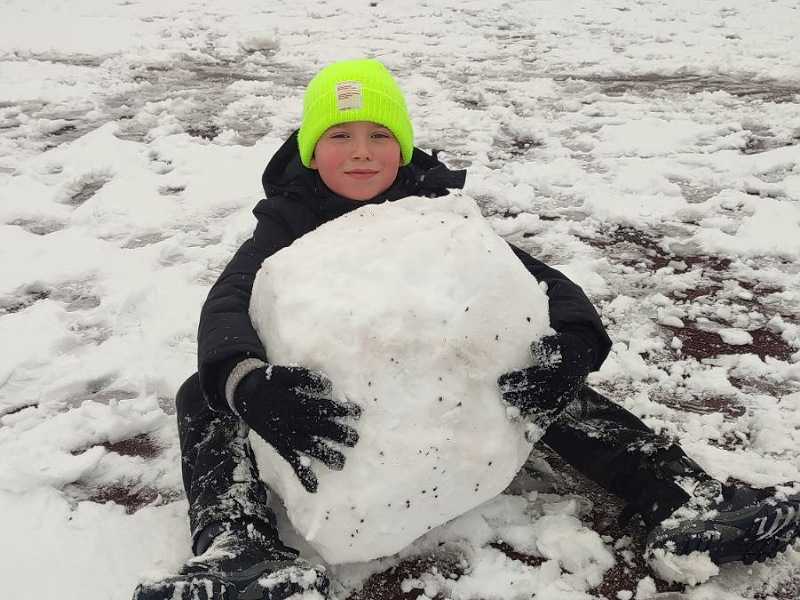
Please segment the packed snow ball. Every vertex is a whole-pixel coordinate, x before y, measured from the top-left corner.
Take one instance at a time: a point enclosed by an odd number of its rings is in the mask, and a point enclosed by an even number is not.
[[[396,553],[421,535],[503,492],[526,460],[533,441],[522,422],[509,419],[496,382],[501,373],[531,365],[530,344],[550,332],[547,296],[507,245],[490,227],[473,200],[460,194],[434,199],[411,197],[395,202],[364,206],[305,235],[264,261],[254,284],[249,313],[272,364],[299,365],[322,372],[334,383],[334,399],[360,404],[362,417],[348,422],[361,436],[355,448],[339,447],[347,459],[343,471],[332,471],[314,459],[312,466],[319,478],[318,492],[311,494],[304,489],[287,462],[254,433],[251,437],[261,476],[283,499],[291,523],[329,563],[364,561]]]

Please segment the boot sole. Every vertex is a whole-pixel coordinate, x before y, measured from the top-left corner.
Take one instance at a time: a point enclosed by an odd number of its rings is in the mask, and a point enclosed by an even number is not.
[[[241,575],[225,578],[209,573],[196,573],[189,575],[179,575],[151,584],[140,584],[134,592],[133,600],[284,600],[293,595],[316,590],[323,598],[327,598],[329,581],[322,570],[311,567],[303,567],[292,565],[271,573],[258,577],[241,590],[241,584],[253,578],[243,579]],[[257,573],[263,573],[267,569],[275,566],[272,560],[255,566],[250,572],[258,568],[262,569]]]
[[[796,494],[783,501],[778,501],[773,505],[763,505],[730,513],[722,513],[713,519],[689,521],[671,529],[658,527],[651,532],[647,542],[648,554],[657,547],[678,555],[687,555],[694,551],[708,552],[712,561],[717,564],[739,561],[749,564],[774,557],[781,552],[800,535],[800,494]]]
[[[327,598],[329,587],[329,581],[327,577],[321,570],[311,567],[290,566],[260,577],[254,581],[236,596],[235,600],[283,600],[295,594],[299,594],[311,591],[318,591],[323,598]]]
[[[199,575],[191,579],[186,576],[176,576],[154,583],[138,585],[133,594],[133,600],[236,600],[237,591],[234,585],[229,582],[225,582],[217,577],[208,575]]]

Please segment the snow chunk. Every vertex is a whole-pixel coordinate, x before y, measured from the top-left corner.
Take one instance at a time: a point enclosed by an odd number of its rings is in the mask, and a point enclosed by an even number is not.
[[[666,326],[680,328],[684,328],[684,322],[678,317],[674,315],[663,309],[658,309],[658,316],[657,320],[659,324]]]
[[[532,528],[535,537],[538,554],[548,559],[558,560],[564,569],[572,573],[583,573],[593,585],[600,585],[603,573],[614,565],[614,558],[597,533],[587,528],[574,516],[562,515],[546,515],[540,518],[534,523]]]
[[[720,329],[718,333],[725,344],[734,345],[748,345],[753,343],[753,339],[750,333],[744,330],[735,328]]]
[[[660,578],[667,582],[675,582],[696,585],[704,582],[719,573],[719,567],[711,561],[708,552],[693,552],[688,555],[677,555],[660,548],[654,550],[648,561],[649,565]]]
[[[654,581],[650,576],[646,576],[637,583],[635,600],[648,600],[656,595],[657,589]]]
[[[379,205],[368,205],[324,225],[267,259],[255,278],[250,315],[273,364],[299,364],[325,373],[333,381],[337,400],[358,402],[364,412],[356,425],[361,439],[355,448],[342,448],[347,460],[344,471],[333,472],[313,460],[320,484],[317,494],[307,494],[286,462],[257,436],[251,436],[263,479],[282,497],[293,526],[331,563],[362,561],[395,553],[429,530],[501,493],[524,463],[530,451],[523,422],[509,420],[495,381],[502,373],[531,364],[529,343],[550,332],[546,295],[503,240],[493,232],[473,201],[457,194],[434,200],[414,197]]]
[[[274,33],[251,32],[253,33],[247,34],[239,41],[239,45],[243,50],[252,52],[263,51],[271,51],[279,49],[279,41]]]

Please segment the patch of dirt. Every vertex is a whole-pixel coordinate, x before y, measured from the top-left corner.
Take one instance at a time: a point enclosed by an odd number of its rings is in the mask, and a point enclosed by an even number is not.
[[[631,92],[639,95],[650,96],[661,90],[680,95],[722,91],[741,98],[751,98],[761,101],[780,103],[797,102],[797,97],[800,92],[800,87],[796,85],[787,85],[786,82],[775,80],[763,80],[759,81],[738,79],[722,75],[685,74],[672,76],[665,76],[658,74],[651,74],[616,77],[593,76],[576,78],[566,74],[561,76],[554,76],[555,80],[580,79],[601,84],[603,93],[612,96],[619,96]]]
[[[517,551],[505,542],[494,542],[489,544],[489,546],[501,552],[508,557],[533,567],[537,567],[546,562],[546,559],[541,557],[522,553]]]
[[[739,286],[747,290],[758,294],[764,296],[782,292],[784,288],[768,284],[755,280],[736,279]]]
[[[18,226],[35,235],[43,236],[63,229],[64,225],[60,222],[49,220],[17,219],[8,223],[9,225]]]
[[[440,574],[449,579],[457,580],[465,573],[465,561],[459,556],[451,554],[416,557],[404,560],[397,565],[379,573],[374,574],[368,578],[361,588],[348,596],[345,600],[415,600],[421,595],[421,590],[416,588],[406,592],[402,591],[401,585],[404,580],[411,578],[418,578],[423,574],[428,572]]]
[[[145,459],[150,459],[155,457],[162,452],[162,447],[146,434],[141,434],[131,438],[115,442],[104,442],[98,445],[109,451],[124,456],[141,457]],[[71,451],[71,455],[79,455],[84,453],[96,445],[82,447]]]
[[[170,236],[160,232],[155,232],[153,233],[141,234],[128,238],[121,247],[125,249],[134,249],[160,243]]]
[[[64,491],[71,497],[79,501],[89,501],[103,504],[109,501],[124,507],[127,514],[132,514],[145,506],[153,504],[166,504],[181,498],[181,493],[177,490],[160,490],[152,487],[125,481],[109,484],[99,484],[89,481],[78,481],[65,487]],[[145,459],[153,458],[162,452],[162,447],[147,434],[141,434],[131,438],[115,442],[105,442],[99,445],[110,451],[123,456],[141,457]],[[77,456],[95,446],[88,446],[74,450],[70,453]]]
[[[777,138],[769,132],[761,133],[751,132],[746,139],[745,145],[741,150],[742,153],[747,155],[761,153],[778,148],[796,145],[796,141]],[[757,193],[754,195],[761,195]]]
[[[527,153],[530,149],[544,145],[540,140],[537,140],[532,137],[521,136],[514,136],[511,140],[509,153],[513,156],[521,156]]]
[[[797,600],[800,596],[800,574],[795,574],[788,579],[778,583],[770,582],[768,591],[758,592],[753,596],[754,600]]]
[[[100,298],[94,295],[88,294],[80,294],[71,298],[70,298],[65,308],[66,311],[71,312],[82,310],[88,310],[100,306],[101,302]]]
[[[620,226],[596,237],[578,237],[584,242],[593,247],[608,251],[609,257],[624,265],[632,267],[644,264],[654,271],[667,266],[675,257],[663,248],[655,238],[647,232],[626,226]]]
[[[101,55],[93,55],[77,53],[70,53],[64,54],[51,51],[46,52],[36,53],[30,54],[30,59],[35,61],[76,66],[93,67],[99,67],[107,58]]]
[[[698,256],[682,256],[680,259],[690,267],[697,265],[700,265],[701,268],[708,269],[718,272],[727,271],[732,264],[732,260],[728,258],[704,255]]]
[[[186,128],[186,133],[192,137],[207,139],[212,140],[220,134],[221,130],[217,125],[211,124],[205,124],[207,125]]]
[[[768,356],[781,360],[788,360],[794,350],[780,336],[764,328],[753,330],[748,332],[753,339],[753,344],[737,345],[726,344],[717,333],[700,329],[690,325],[683,327],[663,326],[674,334],[683,344],[681,350],[683,354],[700,360],[721,355],[742,354],[756,354],[763,360]]]
[[[84,176],[72,185],[72,189],[65,203],[76,207],[80,206],[91,198],[110,181],[110,176],[99,173],[91,173]]]
[[[722,289],[722,286],[713,284],[703,286],[699,286],[695,288],[685,290],[681,292],[676,292],[674,296],[681,299],[694,300],[712,295]]]
[[[492,151],[489,152],[488,158],[492,161],[499,160],[518,159],[524,156],[534,149],[543,146],[543,141],[532,136],[511,131],[504,127],[499,136],[493,140]]]
[[[61,127],[53,131],[48,134],[50,136],[56,137],[64,135],[77,130],[77,126],[70,124]]]
[[[38,403],[28,403],[13,407],[0,410],[0,418],[18,413],[28,408],[34,408],[38,407]]]
[[[43,145],[42,150],[47,151],[78,139],[97,128],[100,124],[92,122],[81,122],[75,121],[76,125],[71,124],[58,129],[54,132],[49,133],[45,136],[46,140]]]
[[[112,502],[125,507],[126,514],[132,514],[145,506],[154,502],[159,496],[159,491],[153,488],[146,487],[136,490],[123,485],[114,485],[110,486],[101,486],[97,488],[89,495],[87,499],[92,502],[104,504],[108,502]]]
[[[170,503],[180,498],[181,494],[174,490],[160,490],[147,486],[136,486],[123,483],[108,485],[91,486],[81,482],[74,483],[66,490],[69,495],[79,501],[88,501],[103,504],[110,502],[124,507],[126,514],[132,514],[144,507],[150,505],[158,506]]]
[[[632,257],[624,254],[621,262],[627,266],[634,266],[640,264],[643,258],[650,265],[653,270],[657,270],[668,265],[672,258],[653,238],[642,231],[627,227],[620,227],[614,233],[612,238],[617,245],[630,245],[635,246],[637,251]],[[643,251],[644,257],[640,252]]]
[[[185,186],[163,186],[159,188],[159,193],[162,195],[175,195],[179,194],[185,190]]]
[[[710,396],[697,396],[687,392],[681,395],[673,393],[664,393],[652,392],[652,400],[664,405],[681,411],[699,414],[720,413],[731,419],[737,418],[745,414],[746,410],[733,396],[724,396],[720,395]]]
[[[97,402],[107,402],[111,400],[124,400],[136,398],[140,395],[138,393],[130,390],[118,389],[109,389],[95,392],[90,392],[85,399],[90,399]]]
[[[18,293],[13,295],[0,298],[0,315],[14,313],[18,312],[27,308],[39,301],[49,298],[52,291],[39,285],[29,285]]]
[[[485,217],[500,216],[504,218],[512,218],[517,215],[519,211],[510,209],[506,206],[502,205],[495,197],[489,194],[480,194],[475,196],[475,200],[480,208],[481,212]],[[527,236],[523,233],[523,237],[533,237],[534,234]]]
[[[40,283],[28,285],[15,294],[4,299],[0,299],[0,314],[17,312],[26,308],[40,300],[49,299],[63,303],[67,311],[75,311],[85,309],[94,308],[100,305],[100,298],[86,291],[92,285],[86,281],[59,282],[54,288]]]
[[[785,395],[798,391],[800,388],[800,384],[789,381],[781,383],[776,383],[763,378],[745,378],[729,377],[730,383],[746,394],[759,394],[768,395],[776,398],[780,398]]]
[[[162,449],[153,439],[146,434],[141,434],[132,438],[112,443],[106,442],[101,445],[109,451],[125,456],[138,456],[147,459],[152,458],[161,453]]]
[[[466,108],[474,110],[482,107],[484,104],[482,100],[475,96],[467,95],[463,94],[459,94],[452,98],[457,103]]]

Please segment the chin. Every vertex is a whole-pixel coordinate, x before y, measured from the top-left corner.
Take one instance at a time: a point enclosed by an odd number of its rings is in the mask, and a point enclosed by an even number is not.
[[[369,201],[378,196],[380,192],[368,195],[344,196],[354,201],[359,202],[365,202]]]
[[[346,192],[333,190],[340,195],[350,200],[358,202],[365,202],[371,200],[386,191],[388,187],[380,189],[373,191],[366,190],[362,191],[352,191]]]

